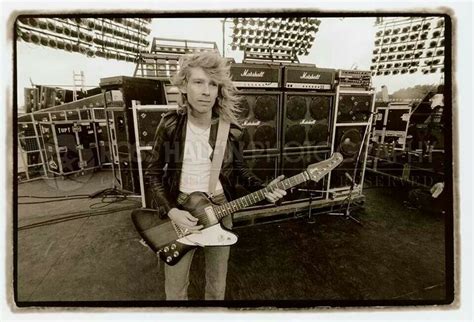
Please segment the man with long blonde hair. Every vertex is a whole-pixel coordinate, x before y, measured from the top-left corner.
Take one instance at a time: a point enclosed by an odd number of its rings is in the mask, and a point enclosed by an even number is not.
[[[238,183],[253,192],[263,187],[262,182],[248,171],[243,161],[241,141],[242,130],[236,118],[238,98],[230,77],[229,63],[216,52],[202,52],[197,54],[183,56],[180,60],[178,73],[173,77],[172,82],[180,90],[179,109],[163,116],[156,133],[153,151],[154,156],[146,171],[155,200],[162,213],[170,218],[172,222],[187,232],[198,233],[202,226],[198,224],[198,220],[187,211],[180,209],[189,194],[196,191],[208,192],[212,158],[216,145],[217,130],[220,117],[231,124],[223,160],[212,201],[220,205],[235,196],[235,187]],[[205,300],[224,300],[228,260],[230,251],[229,246],[204,247],[206,279]],[[165,291],[167,300],[186,300],[189,281],[189,273],[194,251],[190,251],[174,266],[165,265]],[[284,190],[276,189],[272,192],[266,193],[266,199],[270,202],[275,202],[286,194]],[[222,222],[226,228],[230,229],[232,225],[231,217],[225,217]],[[283,179],[279,176],[269,184],[273,184]]]

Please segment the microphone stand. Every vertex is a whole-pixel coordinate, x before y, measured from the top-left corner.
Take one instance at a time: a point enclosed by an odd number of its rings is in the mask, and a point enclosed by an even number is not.
[[[377,113],[371,111],[370,117],[365,127],[365,129],[361,144],[360,145],[356,160],[354,165],[354,169],[352,178],[350,178],[351,182],[351,185],[349,190],[349,194],[347,198],[347,204],[346,208],[344,212],[334,212],[328,213],[328,215],[335,216],[343,216],[347,219],[349,219],[360,225],[362,225],[361,221],[352,216],[350,207],[352,202],[352,193],[354,190],[356,182],[357,169],[360,157],[366,141],[366,137],[368,137],[369,129],[371,125],[372,121],[372,117]],[[347,172],[345,174],[350,177]]]
[[[308,223],[313,224],[315,223],[315,219],[312,215],[312,202],[313,198],[315,195],[315,193],[320,192],[324,193],[327,191],[320,190],[308,189],[304,189],[300,188],[302,189],[297,189],[298,191],[305,192],[309,192],[309,200],[308,219]]]

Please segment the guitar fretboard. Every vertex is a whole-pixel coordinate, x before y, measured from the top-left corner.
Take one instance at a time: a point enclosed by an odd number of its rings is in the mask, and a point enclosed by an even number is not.
[[[305,170],[304,172],[281,181],[274,185],[262,189],[227,203],[214,207],[215,214],[218,220],[222,219],[222,218],[249,206],[253,205],[265,199],[265,193],[270,192],[276,188],[286,190],[302,183],[310,179],[308,174]]]

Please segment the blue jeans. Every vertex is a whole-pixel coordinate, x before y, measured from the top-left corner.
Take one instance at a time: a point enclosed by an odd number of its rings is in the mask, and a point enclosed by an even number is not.
[[[206,280],[205,293],[205,300],[223,300],[225,295],[227,269],[230,250],[229,246],[204,247],[205,263],[205,276]],[[189,284],[189,275],[191,264],[195,250],[194,249],[185,254],[176,265],[172,266],[164,264],[165,268],[165,291],[167,300],[187,300],[188,296],[187,292]],[[213,198],[214,203],[221,204],[227,202],[224,193]],[[228,216],[221,220],[225,227],[230,229],[232,226],[232,219]]]

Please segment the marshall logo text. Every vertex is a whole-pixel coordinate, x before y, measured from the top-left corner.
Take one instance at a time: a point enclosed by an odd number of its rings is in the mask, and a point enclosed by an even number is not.
[[[300,77],[300,79],[313,80],[319,80],[321,76],[321,74],[315,74],[317,75],[311,74],[306,73],[308,72],[303,72],[303,73]]]
[[[265,71],[261,71],[261,72],[254,71],[252,72],[247,69],[245,69],[240,75],[243,77],[254,77],[263,78],[265,73]]]
[[[245,121],[243,122],[243,126],[259,126],[261,123],[261,121],[257,121],[259,120],[255,121]]]

